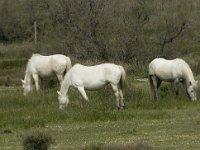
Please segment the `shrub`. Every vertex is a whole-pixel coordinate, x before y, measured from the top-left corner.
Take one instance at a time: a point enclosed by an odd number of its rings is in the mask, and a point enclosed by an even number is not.
[[[24,140],[23,143],[24,150],[48,150],[48,149],[53,142],[52,138],[50,137],[52,136],[45,135],[42,133],[35,133],[37,134],[27,136]]]

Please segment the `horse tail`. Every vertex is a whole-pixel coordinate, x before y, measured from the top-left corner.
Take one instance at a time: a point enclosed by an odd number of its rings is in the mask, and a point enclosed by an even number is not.
[[[122,74],[121,75],[120,83],[119,86],[120,84],[120,89],[124,92],[125,91],[126,81],[126,73],[123,67],[121,66],[119,66],[120,69]]]
[[[70,68],[72,67],[71,60],[69,57],[66,57],[66,61],[67,61],[66,65],[67,69],[66,67],[66,72],[69,71]]]

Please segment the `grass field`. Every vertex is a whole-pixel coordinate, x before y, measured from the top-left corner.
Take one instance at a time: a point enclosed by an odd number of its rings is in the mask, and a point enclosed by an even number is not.
[[[150,100],[149,95],[148,83],[135,81],[133,76],[129,75],[127,88],[125,98],[127,109],[118,111],[115,110],[115,100],[114,95],[109,87],[96,92],[87,92],[90,101],[81,109],[79,105],[79,97],[78,92],[74,90],[70,90],[70,103],[67,109],[63,111],[58,110],[58,103],[56,91],[58,88],[44,90],[39,93],[33,93],[26,97],[23,96],[21,88],[0,88],[0,149],[5,150],[21,150],[23,139],[28,135],[41,132],[51,136],[54,142],[49,149],[61,150],[70,149],[114,149],[134,149],[156,149],[169,150],[176,149],[186,150],[190,149],[192,150],[200,148],[200,102],[190,102],[187,98],[182,88],[181,93],[177,98],[174,93],[170,84],[163,84],[160,91],[160,101],[156,102]]]

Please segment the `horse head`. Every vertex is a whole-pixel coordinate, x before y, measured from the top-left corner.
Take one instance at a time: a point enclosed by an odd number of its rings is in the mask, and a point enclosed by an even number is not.
[[[61,109],[61,110],[65,108],[65,105],[66,107],[69,101],[68,96],[65,94],[63,94],[59,91],[57,91],[59,103],[59,109]]]
[[[33,90],[31,82],[30,84],[25,81],[26,80],[21,80],[23,89],[24,89],[24,93],[23,91],[24,96],[25,96],[30,92]]]
[[[187,92],[189,96],[192,101],[196,101],[197,99],[196,93],[197,87],[197,85],[198,81],[191,82],[190,80],[189,85],[187,88]]]

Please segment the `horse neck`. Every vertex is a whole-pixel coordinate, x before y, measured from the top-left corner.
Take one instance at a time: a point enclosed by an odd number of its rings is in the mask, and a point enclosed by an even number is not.
[[[194,83],[195,80],[192,72],[188,65],[186,66],[188,67],[185,67],[183,72],[184,74],[183,75],[185,79],[187,86],[189,86],[191,81],[191,83]]]
[[[64,79],[61,86],[60,92],[65,95],[68,93],[69,88],[71,85],[70,76],[69,75],[69,71],[64,78]]]
[[[25,73],[25,78],[24,79],[26,83],[30,84],[31,82],[31,77],[30,64],[28,62]]]

